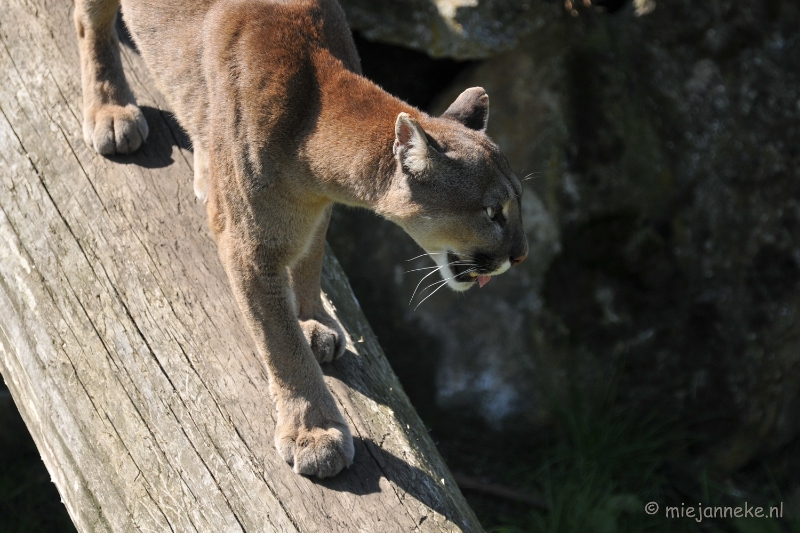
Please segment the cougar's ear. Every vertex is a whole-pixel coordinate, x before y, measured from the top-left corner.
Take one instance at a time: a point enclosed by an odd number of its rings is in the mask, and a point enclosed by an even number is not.
[[[395,156],[402,165],[412,173],[419,173],[425,170],[429,164],[429,147],[425,132],[416,120],[415,120],[408,114],[403,112],[398,115],[395,125],[395,139],[393,147],[393,151]]]
[[[487,94],[482,87],[474,87],[466,90],[460,94],[457,98],[442,115],[442,117],[458,121],[469,128],[475,130],[485,132],[488,124],[489,108],[489,99]]]

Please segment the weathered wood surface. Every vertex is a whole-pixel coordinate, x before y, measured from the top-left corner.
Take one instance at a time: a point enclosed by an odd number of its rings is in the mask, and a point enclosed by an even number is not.
[[[207,228],[204,208],[193,199],[191,153],[135,51],[125,49],[123,59],[132,85],[152,129],[146,147],[134,156],[106,159],[91,151],[82,141],[78,56],[69,0],[0,0],[0,351],[0,369],[79,531],[290,531],[477,531],[481,529],[390,369],[334,257],[327,256],[323,287],[350,335],[349,351],[341,360],[325,367],[326,377],[357,439],[355,465],[336,478],[318,481],[295,475],[273,449],[274,408],[268,396],[266,374],[239,316]]]

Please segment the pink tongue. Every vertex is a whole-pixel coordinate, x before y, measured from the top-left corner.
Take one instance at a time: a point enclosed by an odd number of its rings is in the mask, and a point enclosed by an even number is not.
[[[481,276],[478,276],[478,283],[480,288],[481,288],[490,281],[490,276],[483,275],[479,275]]]

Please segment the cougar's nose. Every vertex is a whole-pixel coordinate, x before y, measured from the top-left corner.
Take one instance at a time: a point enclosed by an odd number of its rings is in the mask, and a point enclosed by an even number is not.
[[[529,252],[528,243],[524,233],[520,230],[519,235],[515,236],[515,245],[512,246],[509,251],[510,259],[510,264],[513,266],[518,265],[525,260]]]
[[[513,257],[510,258],[511,265],[514,266],[518,265],[523,262],[526,258],[528,254],[524,254],[515,258]]]

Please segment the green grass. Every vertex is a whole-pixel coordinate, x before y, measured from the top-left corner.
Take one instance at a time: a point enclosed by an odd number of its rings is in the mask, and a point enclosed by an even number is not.
[[[541,448],[542,459],[535,468],[528,466],[524,481],[527,488],[539,492],[549,504],[549,511],[531,510],[524,519],[512,524],[492,528],[496,533],[529,532],[554,533],[621,533],[645,531],[686,531],[678,521],[668,522],[662,517],[647,515],[644,511],[645,504],[652,501],[661,502],[668,485],[661,468],[685,447],[684,439],[677,437],[671,425],[658,422],[655,418],[643,419],[631,413],[614,411],[612,406],[600,401],[595,408],[575,395],[567,406],[556,407],[554,414],[559,428],[554,439]]]
[[[548,503],[550,510],[527,509],[499,517],[487,512],[486,501],[467,492],[468,498],[491,533],[614,533],[661,532],[800,533],[800,522],[786,518],[705,519],[698,523],[694,518],[666,518],[665,506],[698,506],[739,506],[745,503],[767,507],[787,501],[772,478],[772,483],[747,482],[747,476],[754,478],[753,472],[740,478],[737,486],[715,481],[710,468],[689,452],[692,436],[681,433],[674,422],[664,422],[662,417],[615,410],[613,404],[603,401],[585,402],[576,394],[566,405],[553,409],[556,425],[552,438],[536,446],[537,462],[518,465],[515,487],[540,494]],[[647,502],[657,502],[660,510],[652,516],[644,512]],[[764,466],[764,474],[755,477],[770,479],[769,468]]]

